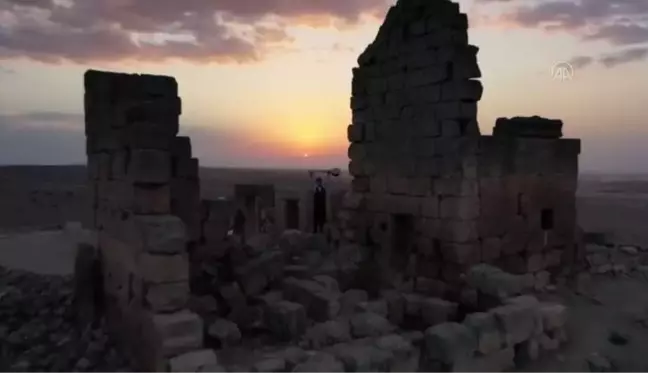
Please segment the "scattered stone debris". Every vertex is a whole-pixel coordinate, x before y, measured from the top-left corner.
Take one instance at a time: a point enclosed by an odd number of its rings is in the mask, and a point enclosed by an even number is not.
[[[107,334],[102,324],[79,330],[73,303],[73,279],[69,276],[39,275],[17,270],[10,270],[0,267],[0,371],[132,371],[127,358],[118,351],[116,343]]]
[[[587,364],[590,372],[612,372],[612,365],[610,361],[606,358],[597,353],[595,353],[590,355],[590,356],[587,360]]]

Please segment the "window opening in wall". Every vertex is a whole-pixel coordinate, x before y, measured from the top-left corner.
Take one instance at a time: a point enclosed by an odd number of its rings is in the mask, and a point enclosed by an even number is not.
[[[552,230],[554,227],[554,217],[553,210],[551,209],[542,209],[541,212],[541,226],[542,230],[547,231]]]
[[[403,273],[406,270],[409,260],[410,249],[414,241],[414,219],[412,215],[402,214],[396,214],[392,216],[391,246],[390,261],[392,268]]]

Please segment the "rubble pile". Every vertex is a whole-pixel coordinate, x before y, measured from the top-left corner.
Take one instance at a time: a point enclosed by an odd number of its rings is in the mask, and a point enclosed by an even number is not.
[[[39,275],[18,270],[10,270],[0,267],[0,371],[133,371],[126,356],[119,348],[115,340],[109,336],[103,324],[99,323],[93,327],[83,327],[77,322],[73,304],[73,279],[69,276]]]

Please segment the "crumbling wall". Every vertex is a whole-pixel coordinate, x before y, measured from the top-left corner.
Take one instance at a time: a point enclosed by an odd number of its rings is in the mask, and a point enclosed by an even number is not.
[[[479,175],[480,217],[477,228],[482,247],[482,261],[495,264],[513,274],[534,273],[546,277],[546,271],[556,274],[582,264],[583,252],[577,236],[576,213],[576,194],[578,171],[578,156],[580,152],[580,139],[560,139],[562,122],[533,118],[500,119],[495,127],[494,136],[482,136]],[[521,133],[501,132],[501,125],[510,123]],[[524,133],[525,123],[532,123],[536,133]],[[538,131],[552,124],[556,126],[553,133]]]
[[[170,77],[145,75],[129,75],[88,70],[84,76],[87,149],[90,188],[93,192],[92,205],[94,209],[93,228],[97,231],[104,286],[107,319],[112,330],[132,354],[136,368],[147,370],[167,370],[167,359],[202,347],[202,319],[184,308],[189,296],[189,272],[187,245],[192,227],[173,214],[186,217],[179,209],[188,200],[196,200],[198,191],[193,186],[190,192],[176,190],[179,181],[197,183],[195,172],[197,166],[187,153],[188,138],[177,138],[181,108],[176,81]],[[177,151],[180,143],[184,144],[184,152]]]
[[[373,247],[388,284],[432,288],[445,297],[459,298],[464,290],[462,275],[470,266],[483,261],[495,263],[517,273],[535,272],[557,267],[572,257],[575,227],[575,192],[579,146],[578,140],[558,140],[555,121],[539,129],[527,121],[501,121],[493,136],[480,136],[477,120],[477,103],[482,95],[481,73],[477,63],[478,48],[468,43],[466,14],[460,13],[458,4],[447,1],[400,0],[389,11],[375,39],[361,55],[353,72],[351,107],[353,114],[348,133],[353,195],[347,198],[347,209],[351,210],[342,223],[344,238]],[[543,227],[541,220],[547,220],[550,214],[551,228]]]
[[[470,196],[454,196],[456,187],[466,183],[475,182],[479,129],[476,121],[477,103],[482,93],[481,82],[473,79],[481,76],[476,57],[477,48],[467,43],[467,16],[459,11],[458,5],[447,1],[429,1],[401,0],[390,10],[374,41],[358,59],[359,66],[353,70],[352,99],[353,120],[348,129],[350,165],[353,191],[363,196],[351,224],[355,240],[375,245],[385,266],[396,276],[406,272],[415,277],[421,276],[449,281],[459,280],[460,269],[453,263],[470,247],[456,238],[471,229],[469,221],[478,215],[478,199]],[[402,226],[401,233],[395,232],[397,224]],[[413,237],[406,242],[398,242],[408,236]]]

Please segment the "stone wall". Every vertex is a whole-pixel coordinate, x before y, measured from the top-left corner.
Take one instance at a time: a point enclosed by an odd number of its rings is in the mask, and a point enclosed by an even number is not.
[[[194,230],[191,212],[184,212],[199,198],[197,187],[197,162],[191,158],[189,139],[177,137],[181,107],[176,81],[172,77],[120,74],[88,70],[84,76],[87,149],[90,188],[93,192],[92,203],[94,210],[93,228],[97,231],[99,252],[103,276],[107,320],[112,330],[132,354],[136,368],[146,370],[167,370],[167,359],[202,347],[202,319],[184,308],[189,296],[189,270],[187,248]]]
[[[541,271],[546,268],[558,268],[564,257],[572,258],[575,227],[575,190],[580,144],[578,140],[559,140],[562,122],[556,131],[556,121],[542,122],[539,131],[534,124],[524,120],[501,120],[494,136],[480,136],[477,120],[477,104],[483,92],[477,60],[478,48],[468,43],[466,14],[460,13],[458,4],[447,1],[400,0],[389,11],[375,39],[359,57],[358,67],[353,69],[351,108],[353,113],[352,124],[348,127],[349,153],[353,195],[347,199],[347,206],[352,212],[343,224],[345,237],[353,241],[373,246],[383,267],[386,281],[393,284],[410,283],[409,279],[433,279],[448,287],[449,296],[460,294],[462,275],[469,266],[483,261],[495,263],[517,273]]]

